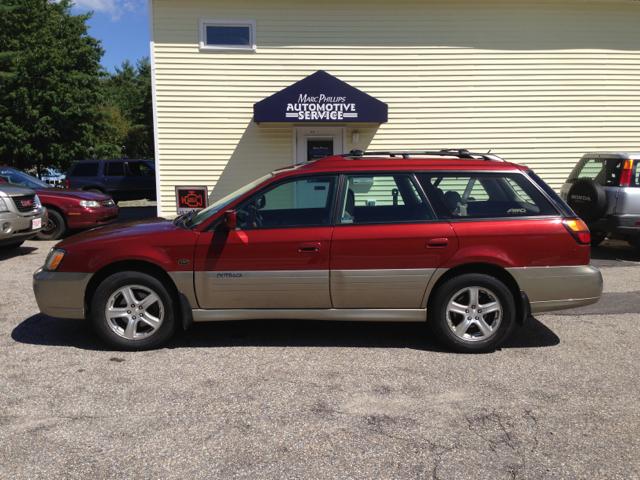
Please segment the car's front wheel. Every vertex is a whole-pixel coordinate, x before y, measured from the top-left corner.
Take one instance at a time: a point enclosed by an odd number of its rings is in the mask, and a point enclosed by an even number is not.
[[[48,221],[36,235],[37,240],[56,240],[62,237],[66,230],[66,225],[63,216],[55,210],[49,209],[48,212]]]
[[[117,273],[105,279],[98,287],[93,297],[91,308],[91,319],[98,334],[112,346],[118,349],[136,351],[158,348],[169,340],[175,329],[175,302],[167,287],[159,280],[147,274],[129,271]]]
[[[428,311],[428,319],[431,327],[441,342],[454,350],[465,353],[482,352],[494,349],[503,344],[514,329],[516,308],[513,296],[507,287],[494,277],[484,274],[463,274],[449,280],[439,287]]]

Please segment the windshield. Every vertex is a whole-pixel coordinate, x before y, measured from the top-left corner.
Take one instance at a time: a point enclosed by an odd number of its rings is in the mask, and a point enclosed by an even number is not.
[[[0,184],[5,183],[14,185],[18,185],[30,188],[51,188],[51,186],[21,171],[10,168],[0,168]]]
[[[184,226],[188,228],[193,228],[209,218],[237,199],[274,176],[272,173],[269,173],[219,200],[205,209],[202,210],[185,222]]]

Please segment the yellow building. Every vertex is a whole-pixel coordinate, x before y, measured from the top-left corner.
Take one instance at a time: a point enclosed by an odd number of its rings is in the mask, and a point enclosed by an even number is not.
[[[345,1],[269,0],[149,0],[150,12],[159,215],[176,215],[176,186],[207,186],[213,200],[221,197],[269,171],[297,163],[322,154],[360,150],[431,150],[445,148],[466,148],[472,151],[491,151],[506,159],[531,166],[556,189],[582,154],[594,150],[639,150],[640,107],[640,2],[628,0],[475,0],[351,0]],[[312,86],[317,94],[305,93],[299,86]],[[283,100],[287,93],[296,96],[297,101]],[[352,94],[362,100],[349,101]],[[336,94],[341,88],[349,94]]]

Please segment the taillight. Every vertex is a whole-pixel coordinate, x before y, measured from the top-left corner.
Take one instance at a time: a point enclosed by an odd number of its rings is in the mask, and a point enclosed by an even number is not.
[[[627,187],[631,184],[633,160],[627,159],[624,164],[622,174],[620,180],[620,187]]]
[[[585,245],[589,245],[591,241],[590,231],[586,224],[580,219],[569,219],[563,221],[563,224],[568,231],[579,244]]]
[[[65,183],[66,188],[70,188],[70,182],[68,178],[67,180],[66,178]]]

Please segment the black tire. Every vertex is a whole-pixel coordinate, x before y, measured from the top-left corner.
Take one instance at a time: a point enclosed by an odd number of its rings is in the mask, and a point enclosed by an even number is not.
[[[169,289],[159,280],[147,274],[131,271],[124,271],[112,275],[104,280],[98,287],[93,297],[91,308],[91,320],[99,336],[110,345],[119,350],[136,351],[148,350],[158,348],[169,340],[174,333],[176,324],[175,317],[177,310],[177,303],[172,296]],[[108,304],[112,304],[119,311],[123,316],[113,315],[110,320],[105,313]],[[159,300],[146,307],[139,308],[150,293],[155,294]],[[133,307],[128,303],[123,303],[126,299],[123,290],[128,290],[129,295],[134,294]],[[157,328],[151,327],[151,318],[157,324]],[[146,320],[139,317],[141,312],[145,315]],[[127,325],[132,325],[127,336]],[[160,320],[159,325],[155,320]]]
[[[19,248],[24,242],[25,241],[20,241],[20,242],[7,245],[4,245],[0,246],[0,250],[11,250]]]
[[[36,234],[35,238],[39,240],[56,240],[62,237],[65,233],[67,229],[64,217],[58,212],[49,208],[48,211],[48,220],[41,230]]]
[[[447,281],[434,292],[433,301],[429,303],[428,316],[428,322],[435,334],[442,343],[453,350],[464,353],[474,353],[490,351],[497,348],[505,342],[511,334],[515,325],[516,306],[513,296],[507,287],[494,277],[484,274],[463,274]],[[449,302],[455,301],[460,305],[469,302],[466,309],[462,309],[462,314],[454,313],[448,310]],[[489,304],[494,301],[496,306],[500,308],[499,312],[482,313],[481,307]],[[475,289],[478,293],[478,304],[473,304],[469,292]],[[483,333],[479,327],[482,321],[483,328],[492,327],[496,329],[488,334]],[[454,329],[462,327],[464,331],[456,334]],[[464,328],[463,321],[469,326]],[[468,315],[467,319],[462,315]]]
[[[602,185],[590,179],[579,179],[571,187],[568,193],[567,202],[572,209],[584,222],[589,223],[601,218],[605,213],[607,209],[607,202],[606,193]]]
[[[599,245],[606,239],[607,235],[605,232],[597,231],[592,230],[590,233],[591,237],[591,246],[594,247]]]

